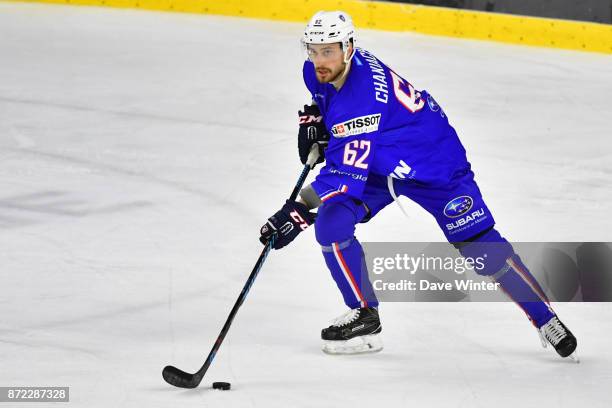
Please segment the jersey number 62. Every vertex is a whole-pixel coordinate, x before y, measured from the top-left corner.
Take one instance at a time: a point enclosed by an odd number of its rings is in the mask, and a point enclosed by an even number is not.
[[[370,141],[366,140],[355,140],[350,142],[345,145],[343,160],[343,164],[350,165],[362,169],[368,169],[368,164],[363,162],[369,157],[370,149]]]

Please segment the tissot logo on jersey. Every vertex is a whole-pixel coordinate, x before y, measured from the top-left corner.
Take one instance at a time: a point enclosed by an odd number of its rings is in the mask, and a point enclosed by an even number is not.
[[[337,124],[332,127],[331,132],[334,137],[341,138],[366,133],[377,131],[380,123],[381,114],[372,114],[351,119],[342,123]]]

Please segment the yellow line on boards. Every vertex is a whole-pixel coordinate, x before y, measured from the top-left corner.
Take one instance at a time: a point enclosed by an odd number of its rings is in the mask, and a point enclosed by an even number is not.
[[[522,16],[408,4],[374,1],[352,0],[20,0],[18,1],[113,7],[223,15],[285,21],[305,22],[318,10],[344,10],[352,16],[357,27],[391,31],[409,31],[427,34],[472,39],[488,40],[508,43],[597,52],[612,54],[612,25],[595,23]]]

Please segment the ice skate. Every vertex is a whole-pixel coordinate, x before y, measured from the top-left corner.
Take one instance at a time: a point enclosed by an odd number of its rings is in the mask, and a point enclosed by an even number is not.
[[[353,309],[336,319],[331,326],[322,330],[321,337],[324,342],[322,350],[328,354],[355,354],[377,352],[383,349],[383,345],[379,334],[382,330],[377,309],[369,307],[363,308]]]
[[[552,345],[561,357],[569,357],[578,364],[579,360],[575,352],[577,345],[577,341],[575,337],[563,323],[559,320],[557,316],[555,316],[537,330],[538,331],[543,347],[546,348],[548,344]]]

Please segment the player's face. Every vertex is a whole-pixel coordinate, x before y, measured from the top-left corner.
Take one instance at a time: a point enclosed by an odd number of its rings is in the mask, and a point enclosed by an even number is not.
[[[346,66],[344,59],[344,54],[340,43],[334,43],[332,44],[308,44],[307,49],[308,57],[313,63],[315,68],[317,80],[321,83],[326,83],[335,81],[343,72]]]

